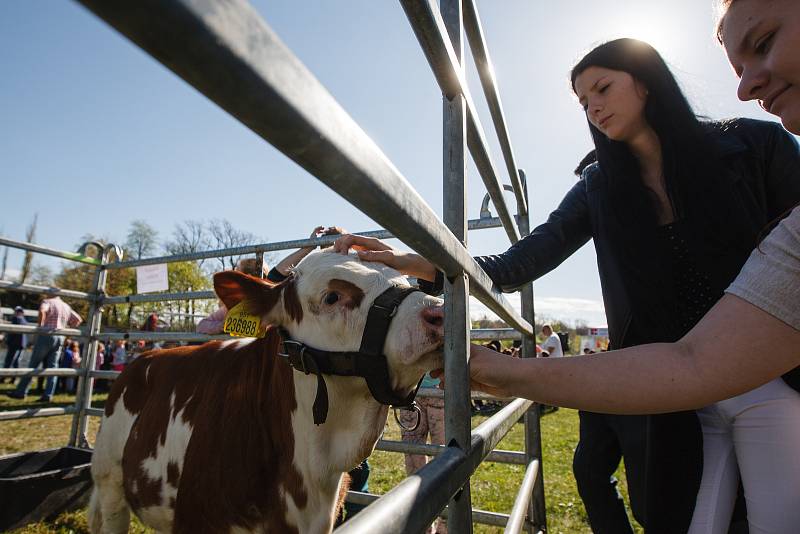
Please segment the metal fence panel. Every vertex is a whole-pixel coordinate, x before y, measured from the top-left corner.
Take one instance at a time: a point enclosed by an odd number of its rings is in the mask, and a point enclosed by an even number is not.
[[[450,275],[466,270],[476,297],[511,325],[530,334],[531,326],[509,305],[469,254],[379,148],[244,0],[233,0],[223,3],[211,3],[199,0],[142,0],[135,2],[100,0],[80,0],[83,4],[177,74],[400,239]]]

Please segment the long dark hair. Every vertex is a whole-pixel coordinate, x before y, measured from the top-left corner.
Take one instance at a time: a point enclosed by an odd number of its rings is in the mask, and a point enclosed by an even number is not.
[[[574,91],[576,78],[588,68],[594,66],[626,72],[646,87],[648,94],[644,110],[645,119],[656,133],[661,144],[667,192],[679,217],[684,215],[685,201],[691,187],[691,182],[696,182],[697,171],[708,172],[708,163],[713,163],[714,150],[703,124],[694,112],[662,57],[651,45],[635,39],[625,38],[604,43],[592,50],[572,69],[571,80]],[[629,216],[627,223],[655,225],[655,214],[653,192],[647,189],[641,180],[639,165],[625,142],[612,141],[589,122],[589,128],[595,145],[597,162],[611,179],[618,213]]]

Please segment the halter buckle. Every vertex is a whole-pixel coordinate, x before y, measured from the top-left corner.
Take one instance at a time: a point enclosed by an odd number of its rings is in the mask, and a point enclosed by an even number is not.
[[[411,406],[403,407],[393,407],[393,411],[395,420],[400,428],[408,432],[412,432],[416,430],[420,425],[422,416],[420,407],[416,402],[412,402]],[[417,415],[416,422],[412,427],[406,427],[401,421],[398,415],[398,410],[400,409],[407,411],[416,412]]]
[[[300,356],[300,359],[303,364],[305,372],[305,365],[304,358],[306,347],[303,343],[285,338],[281,341],[285,351],[288,345],[292,345],[298,347]],[[290,359],[291,355],[287,352],[278,352],[278,355],[285,358]]]

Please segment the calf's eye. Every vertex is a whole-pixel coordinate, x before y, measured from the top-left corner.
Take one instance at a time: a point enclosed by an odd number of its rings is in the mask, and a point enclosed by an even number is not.
[[[339,301],[339,296],[336,292],[331,292],[326,295],[325,299],[325,303],[329,305],[332,305]]]

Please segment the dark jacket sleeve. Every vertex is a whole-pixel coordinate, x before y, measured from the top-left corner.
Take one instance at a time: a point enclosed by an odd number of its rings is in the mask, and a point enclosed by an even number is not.
[[[796,138],[787,132],[778,123],[769,123],[768,140],[764,145],[767,151],[765,155],[766,171],[766,186],[769,204],[772,218],[787,214],[789,210],[795,206],[800,199],[800,152]]]
[[[475,259],[496,285],[505,292],[514,291],[526,283],[536,279],[553,270],[591,238],[591,225],[585,180],[579,180],[567,194],[556,209],[549,216],[547,221],[536,228],[527,236],[523,238],[502,254],[476,257]]]
[[[580,180],[566,195],[556,210],[550,214],[547,221],[533,230],[530,234],[519,241],[505,252],[498,255],[480,256],[473,258],[503,292],[513,292],[526,283],[540,277],[555,268],[591,238],[591,226],[585,180]],[[429,294],[440,294],[443,286],[443,273],[437,272],[436,280],[432,282],[419,280],[419,288]]]

